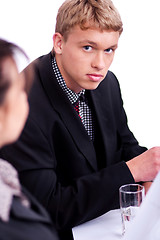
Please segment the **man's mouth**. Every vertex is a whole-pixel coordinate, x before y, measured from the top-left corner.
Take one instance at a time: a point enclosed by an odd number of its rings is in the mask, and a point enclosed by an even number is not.
[[[103,77],[103,75],[99,74],[87,74],[87,75],[92,81],[99,82]]]

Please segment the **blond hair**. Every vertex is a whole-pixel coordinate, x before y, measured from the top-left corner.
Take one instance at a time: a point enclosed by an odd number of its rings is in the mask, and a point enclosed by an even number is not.
[[[111,0],[66,0],[61,6],[58,11],[56,22],[56,26],[55,31],[60,33],[65,39],[66,40],[69,32],[74,26],[79,25],[79,27],[83,30],[90,28],[98,28],[101,30],[110,30],[117,31],[121,34],[123,30],[123,26],[119,12],[117,10],[113,4]]]

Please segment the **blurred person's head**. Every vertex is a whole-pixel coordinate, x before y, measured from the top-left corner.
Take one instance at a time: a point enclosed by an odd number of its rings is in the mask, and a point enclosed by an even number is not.
[[[0,147],[13,142],[17,140],[23,128],[27,118],[29,110],[29,108],[27,96],[27,92],[29,88],[30,82],[30,78],[29,80],[23,73],[19,74],[18,69],[15,58],[16,54],[20,53],[27,57],[25,53],[21,48],[14,44],[6,41],[0,38]],[[32,76],[27,72],[29,78]],[[26,80],[29,81],[29,83],[26,83]]]
[[[114,6],[111,0],[66,0],[59,9],[57,16],[55,32],[53,39],[53,49],[52,53],[55,54],[56,61],[67,86],[68,87],[75,92],[79,92],[83,89],[93,90],[97,88],[106,75],[109,68],[113,60],[114,54],[118,46],[118,41],[123,29],[121,18],[117,10]]]

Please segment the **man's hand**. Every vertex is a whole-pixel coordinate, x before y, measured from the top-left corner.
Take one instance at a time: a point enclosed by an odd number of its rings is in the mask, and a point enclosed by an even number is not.
[[[127,162],[126,163],[130,170],[135,180],[135,182],[145,182],[154,180],[154,179],[159,171],[160,171],[160,147],[153,147],[142,154],[132,159]]]

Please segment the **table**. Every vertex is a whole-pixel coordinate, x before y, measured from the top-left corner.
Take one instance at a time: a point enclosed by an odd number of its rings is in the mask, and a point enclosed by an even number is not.
[[[72,230],[73,232],[74,240],[117,240],[122,239],[122,225],[121,218],[120,209],[115,209],[117,210],[112,210],[101,216],[97,218],[92,220],[73,228]]]

